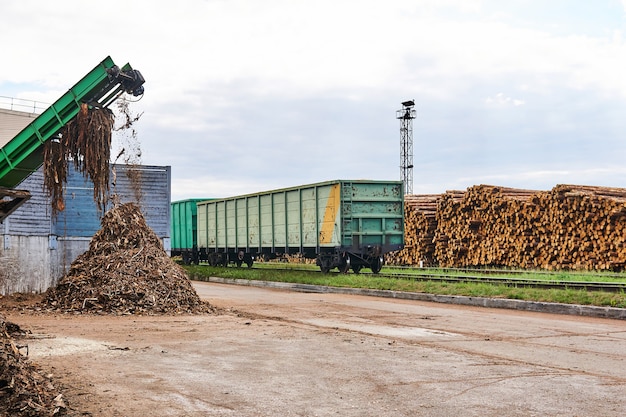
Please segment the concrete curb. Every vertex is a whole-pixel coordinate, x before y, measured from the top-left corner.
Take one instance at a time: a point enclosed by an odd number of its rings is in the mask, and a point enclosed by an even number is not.
[[[626,309],[617,308],[541,302],[506,299],[461,296],[443,295],[385,290],[332,287],[306,284],[264,281],[210,277],[208,282],[271,288],[312,293],[327,293],[360,295],[442,303],[519,310],[558,314],[595,317],[626,320]]]

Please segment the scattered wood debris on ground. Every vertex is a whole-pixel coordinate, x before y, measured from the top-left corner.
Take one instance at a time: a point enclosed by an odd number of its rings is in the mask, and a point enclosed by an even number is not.
[[[68,272],[55,287],[50,288],[46,293],[43,302],[43,309],[67,312],[86,312],[102,314],[148,314],[203,313],[214,312],[213,308],[198,296],[185,271],[167,255],[158,237],[146,223],[138,205],[132,202],[118,205],[106,213],[101,220],[101,228],[93,237],[88,251],[79,256],[72,264]]]
[[[28,360],[20,351],[20,345],[15,342],[16,338],[25,333],[17,324],[5,321],[4,317],[0,316],[0,416],[22,417],[41,416],[65,416],[67,408],[62,395],[52,384],[51,379],[47,376],[42,375],[35,365]]]

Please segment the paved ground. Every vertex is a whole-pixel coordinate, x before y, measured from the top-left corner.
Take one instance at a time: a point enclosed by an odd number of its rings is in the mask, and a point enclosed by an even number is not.
[[[212,316],[142,317],[6,315],[8,319],[34,331],[28,342],[30,357],[57,378],[66,389],[66,396],[75,410],[88,411],[91,416],[448,416],[625,416],[626,412],[626,321],[491,309],[340,294],[295,293],[286,291],[211,283],[193,283],[200,296],[231,313]]]

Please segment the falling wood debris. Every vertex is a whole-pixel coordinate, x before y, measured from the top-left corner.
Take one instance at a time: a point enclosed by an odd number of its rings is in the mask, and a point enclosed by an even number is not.
[[[91,240],[89,250],[78,257],[72,264],[69,271],[59,282],[56,287],[50,288],[45,295],[44,309],[68,312],[81,312],[123,314],[161,314],[184,313],[204,313],[214,311],[210,305],[199,298],[185,271],[171,259],[163,249],[160,239],[146,223],[138,205],[134,203],[127,203],[116,206],[105,214],[101,221],[101,228]]]

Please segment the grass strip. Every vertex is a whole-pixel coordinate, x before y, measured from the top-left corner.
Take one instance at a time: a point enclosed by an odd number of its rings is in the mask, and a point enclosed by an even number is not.
[[[226,268],[201,265],[183,265],[192,280],[206,281],[210,277],[296,283],[337,287],[359,288],[400,291],[446,295],[457,295],[477,297],[502,298],[520,300],[609,307],[626,308],[626,292],[615,293],[569,289],[548,289],[520,288],[503,285],[482,283],[445,283],[430,281],[416,281],[361,274],[343,274],[335,273],[323,274],[316,270],[306,271],[294,270],[285,264],[283,270],[256,268],[252,269],[231,267]],[[296,267],[301,269],[301,264]]]

